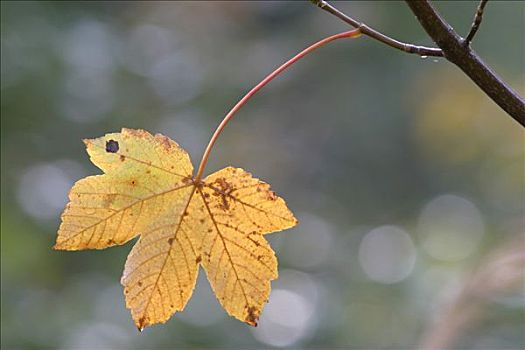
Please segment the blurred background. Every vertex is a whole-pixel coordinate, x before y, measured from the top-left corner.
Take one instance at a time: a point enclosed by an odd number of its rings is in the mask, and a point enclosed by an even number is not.
[[[344,23],[306,2],[1,2],[1,342],[3,348],[119,349],[168,348],[367,348],[400,349],[439,347],[469,349],[517,349],[525,347],[524,266],[524,131],[456,68],[442,59],[422,58],[398,52],[366,37],[333,43],[308,56],[267,86],[243,108],[220,137],[207,169],[208,174],[230,164],[245,168],[271,184],[301,220],[296,228],[268,237],[279,258],[279,277],[256,329],[228,317],[214,297],[202,271],[196,289],[186,309],[167,322],[138,333],[125,306],[119,279],[132,244],[100,251],[66,252],[51,250],[70,186],[78,179],[101,172],[90,163],[81,140],[129,127],[167,134],[189,152],[196,166],[209,138],[221,118],[244,93],[278,65],[308,45],[328,35],[349,29]],[[490,1],[473,47],[502,77],[523,94],[525,83],[525,2]],[[417,44],[432,45],[404,2],[336,2],[339,9],[396,38]],[[439,2],[435,4],[460,34],[467,34],[478,2]]]

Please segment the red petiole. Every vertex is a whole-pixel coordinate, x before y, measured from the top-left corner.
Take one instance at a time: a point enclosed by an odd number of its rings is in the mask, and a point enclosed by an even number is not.
[[[226,115],[218,126],[211,138],[206,148],[200,163],[195,179],[195,183],[200,182],[211,151],[217,139],[224,128],[233,117],[245,103],[263,87],[276,77],[279,74],[305,56],[328,43],[338,39],[347,38],[354,38],[361,35],[360,29],[354,29],[356,30],[347,31],[327,37],[311,45],[290,59],[268,75],[248,92],[242,99],[238,101],[230,111]]]

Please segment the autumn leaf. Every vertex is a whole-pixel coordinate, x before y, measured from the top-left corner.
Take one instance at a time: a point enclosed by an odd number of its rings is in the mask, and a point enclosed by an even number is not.
[[[122,129],[121,133],[112,133],[96,139],[84,140],[92,162],[105,173],[81,179],[74,185],[69,194],[70,201],[63,212],[55,249],[66,250],[100,249],[123,244],[135,237],[140,236],[128,256],[121,281],[127,305],[137,326],[141,330],[148,325],[165,322],[176,312],[184,309],[195,286],[199,265],[203,266],[213,290],[222,306],[231,316],[254,326],[270,294],[270,281],[277,278],[277,258],[263,235],[293,227],[297,221],[282,199],[270,190],[269,185],[255,178],[242,169],[230,167],[221,170],[200,181],[192,177],[193,167],[187,153],[175,142],[160,134],[154,136],[144,130]]]

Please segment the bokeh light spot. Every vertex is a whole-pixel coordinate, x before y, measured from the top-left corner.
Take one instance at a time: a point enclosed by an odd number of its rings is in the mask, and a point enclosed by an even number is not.
[[[383,226],[372,230],[363,237],[359,249],[359,261],[362,268],[368,277],[374,281],[388,284],[400,282],[409,276],[413,269],[416,259],[416,253],[414,245],[408,233],[396,226]]]
[[[313,313],[313,305],[307,300],[300,295],[292,291],[277,289],[272,292],[271,298],[262,315],[258,327],[252,331],[257,340],[269,345],[280,347],[291,346],[302,338],[306,333],[310,319]]]
[[[477,207],[470,201],[462,197],[456,195],[446,194],[433,199],[424,207],[420,215],[417,228],[418,234],[422,241],[422,246],[429,255],[437,259],[447,261],[457,261],[466,258],[475,251],[480,242],[485,230],[483,219],[481,214]]]
[[[66,203],[68,198],[68,192],[77,178],[71,175],[75,173],[79,173],[76,162],[70,161],[59,161],[52,163],[42,163],[31,166],[22,174],[17,193],[18,201],[25,213],[38,220],[58,219],[58,218]]]
[[[285,243],[284,256],[289,262],[295,266],[303,268],[313,268],[325,262],[330,258],[332,249],[334,244],[333,240],[334,230],[330,224],[318,216],[307,214],[303,214],[298,217],[300,224],[300,234],[296,235],[287,235],[285,238]]]

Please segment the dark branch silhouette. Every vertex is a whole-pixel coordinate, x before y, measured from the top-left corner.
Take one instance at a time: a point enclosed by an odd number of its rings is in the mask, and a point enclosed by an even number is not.
[[[525,126],[525,100],[498,76],[477,54],[469,45],[465,45],[465,40],[460,37],[453,29],[437,12],[428,0],[407,0],[408,5],[416,16],[422,26],[432,39],[443,51],[445,58],[456,65],[490,97],[495,102],[514,119],[523,126]]]
[[[431,48],[403,43],[389,37],[373,29],[343,13],[330,4],[323,0],[311,0],[315,5],[328,12],[354,27],[359,28],[362,33],[387,45],[408,53],[412,53],[424,56],[443,56],[462,70],[478,87],[515,120],[525,128],[525,100],[496,74],[477,54],[470,46],[470,42],[478,30],[487,0],[481,0],[472,27],[466,39],[459,36],[447,22],[441,17],[428,0],[405,0],[421,25],[439,48]]]

